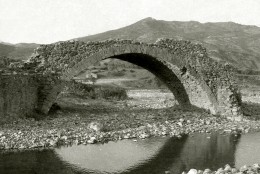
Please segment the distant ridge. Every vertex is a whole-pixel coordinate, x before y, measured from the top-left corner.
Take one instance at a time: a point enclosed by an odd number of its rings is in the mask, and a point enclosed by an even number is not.
[[[17,59],[24,60],[28,59],[33,52],[35,48],[36,48],[40,45],[39,44],[31,43],[23,43],[13,44],[2,42],[0,42],[0,57],[5,56],[3,57],[8,57],[13,59]]]
[[[182,22],[178,21],[168,21],[158,20],[148,17],[128,26],[114,30],[107,31],[102,33],[79,38],[75,38],[75,40],[85,41],[99,41],[109,39],[131,39],[144,42],[154,42],[159,38],[165,37],[166,38],[170,38],[190,40],[196,43],[200,43],[207,48],[210,56],[211,57],[216,60],[225,62],[229,62],[240,69],[246,70],[244,69],[260,70],[260,27],[249,25],[243,25],[232,22],[219,22],[215,23],[211,22],[206,23],[202,23],[195,21]],[[25,44],[25,43],[13,45],[7,45],[0,42],[0,55],[6,55],[15,58],[22,59],[26,59],[39,44]]]

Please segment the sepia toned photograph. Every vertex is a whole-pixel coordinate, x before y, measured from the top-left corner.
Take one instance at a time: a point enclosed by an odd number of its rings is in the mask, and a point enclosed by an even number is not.
[[[255,0],[0,0],[0,174],[260,174],[260,0]]]

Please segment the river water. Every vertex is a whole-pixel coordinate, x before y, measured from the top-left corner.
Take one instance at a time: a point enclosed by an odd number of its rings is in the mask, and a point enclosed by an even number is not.
[[[183,171],[187,171],[191,168],[202,169],[208,168],[215,170],[229,163],[233,167],[240,167],[246,164],[249,165],[260,162],[260,133],[253,133],[239,136],[231,135],[209,134],[196,134],[183,137],[180,139],[165,137],[156,137],[143,140],[123,140],[116,142],[109,142],[105,144],[85,145],[66,147],[62,147],[54,149],[37,150],[20,152],[0,152],[0,174],[91,174],[115,174],[119,173],[126,174],[164,174],[167,170],[175,174],[179,174]]]

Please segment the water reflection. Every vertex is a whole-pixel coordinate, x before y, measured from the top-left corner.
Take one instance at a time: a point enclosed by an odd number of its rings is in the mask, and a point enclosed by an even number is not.
[[[67,165],[66,165],[57,157],[53,151],[54,150],[43,150],[41,151],[31,151],[15,153],[9,153],[1,154],[0,157],[0,173],[3,174],[73,174],[75,173],[72,168],[71,168]]]
[[[103,145],[98,145],[76,146],[51,150],[33,151],[0,154],[0,173],[3,174],[54,174],[73,174],[94,173],[99,174],[103,173],[146,174],[164,173],[164,171],[169,170],[176,174],[191,168],[203,169],[208,168],[215,169],[222,167],[226,164],[239,167],[245,164],[251,164],[260,161],[259,147],[260,139],[258,139],[260,133],[256,134],[248,134],[241,137],[213,134],[197,134],[193,136],[186,136],[181,139],[165,138],[155,138],[137,141],[127,140],[115,142],[110,142]]]
[[[245,135],[247,136],[242,136],[236,150],[235,155],[236,157],[235,161],[235,165],[238,167],[240,167],[244,165],[251,165],[256,163],[260,163],[260,133],[254,133],[250,134]]]
[[[235,154],[236,148],[240,138],[240,136],[230,135],[208,134],[196,134],[196,135],[187,139],[185,143],[179,158],[178,161],[180,161],[177,166],[177,163],[173,164],[169,170],[174,171],[181,169],[181,171],[187,170],[194,168],[203,170],[207,168],[211,169],[216,170],[221,167],[224,167],[224,165],[229,164],[234,167],[235,161]]]
[[[170,138],[152,138],[135,142],[131,140],[124,140],[116,142],[110,142],[106,144],[93,145],[89,145],[85,146],[84,145],[65,148],[56,149],[55,152],[62,160],[68,163],[74,167],[82,170],[83,168],[85,172],[105,173],[103,172],[112,173],[120,173],[139,165],[143,163],[147,163],[150,159],[157,155],[167,142]]]

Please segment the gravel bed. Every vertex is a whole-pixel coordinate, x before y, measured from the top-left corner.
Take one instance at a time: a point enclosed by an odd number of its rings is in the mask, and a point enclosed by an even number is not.
[[[245,165],[240,168],[241,169],[233,168],[228,164],[223,167],[225,168],[219,168],[219,169],[215,171],[211,171],[210,169],[205,169],[203,172],[202,170],[190,169],[188,173],[187,174],[252,174],[256,174],[260,173],[260,168],[259,164],[254,164],[251,166],[249,166]],[[171,172],[169,171],[165,171],[165,174],[171,174]],[[187,173],[185,172],[181,173],[184,174],[186,174]]]
[[[93,105],[89,110],[86,108],[81,112],[77,113],[69,112],[60,112],[54,116],[48,117],[42,120],[28,119],[21,119],[8,124],[3,125],[0,129],[0,149],[4,150],[17,149],[49,148],[54,147],[63,146],[63,145],[103,143],[109,141],[115,141],[123,139],[141,139],[156,136],[162,136],[181,137],[182,135],[197,132],[206,132],[208,133],[218,131],[221,133],[232,133],[236,134],[245,133],[252,131],[258,131],[260,127],[260,121],[251,120],[245,119],[241,121],[232,121],[225,118],[224,117],[214,116],[204,112],[174,110],[173,108],[163,109],[148,109],[134,111],[132,110],[109,110],[106,108],[102,109],[97,104],[96,108],[100,112],[95,114],[95,109]]]

